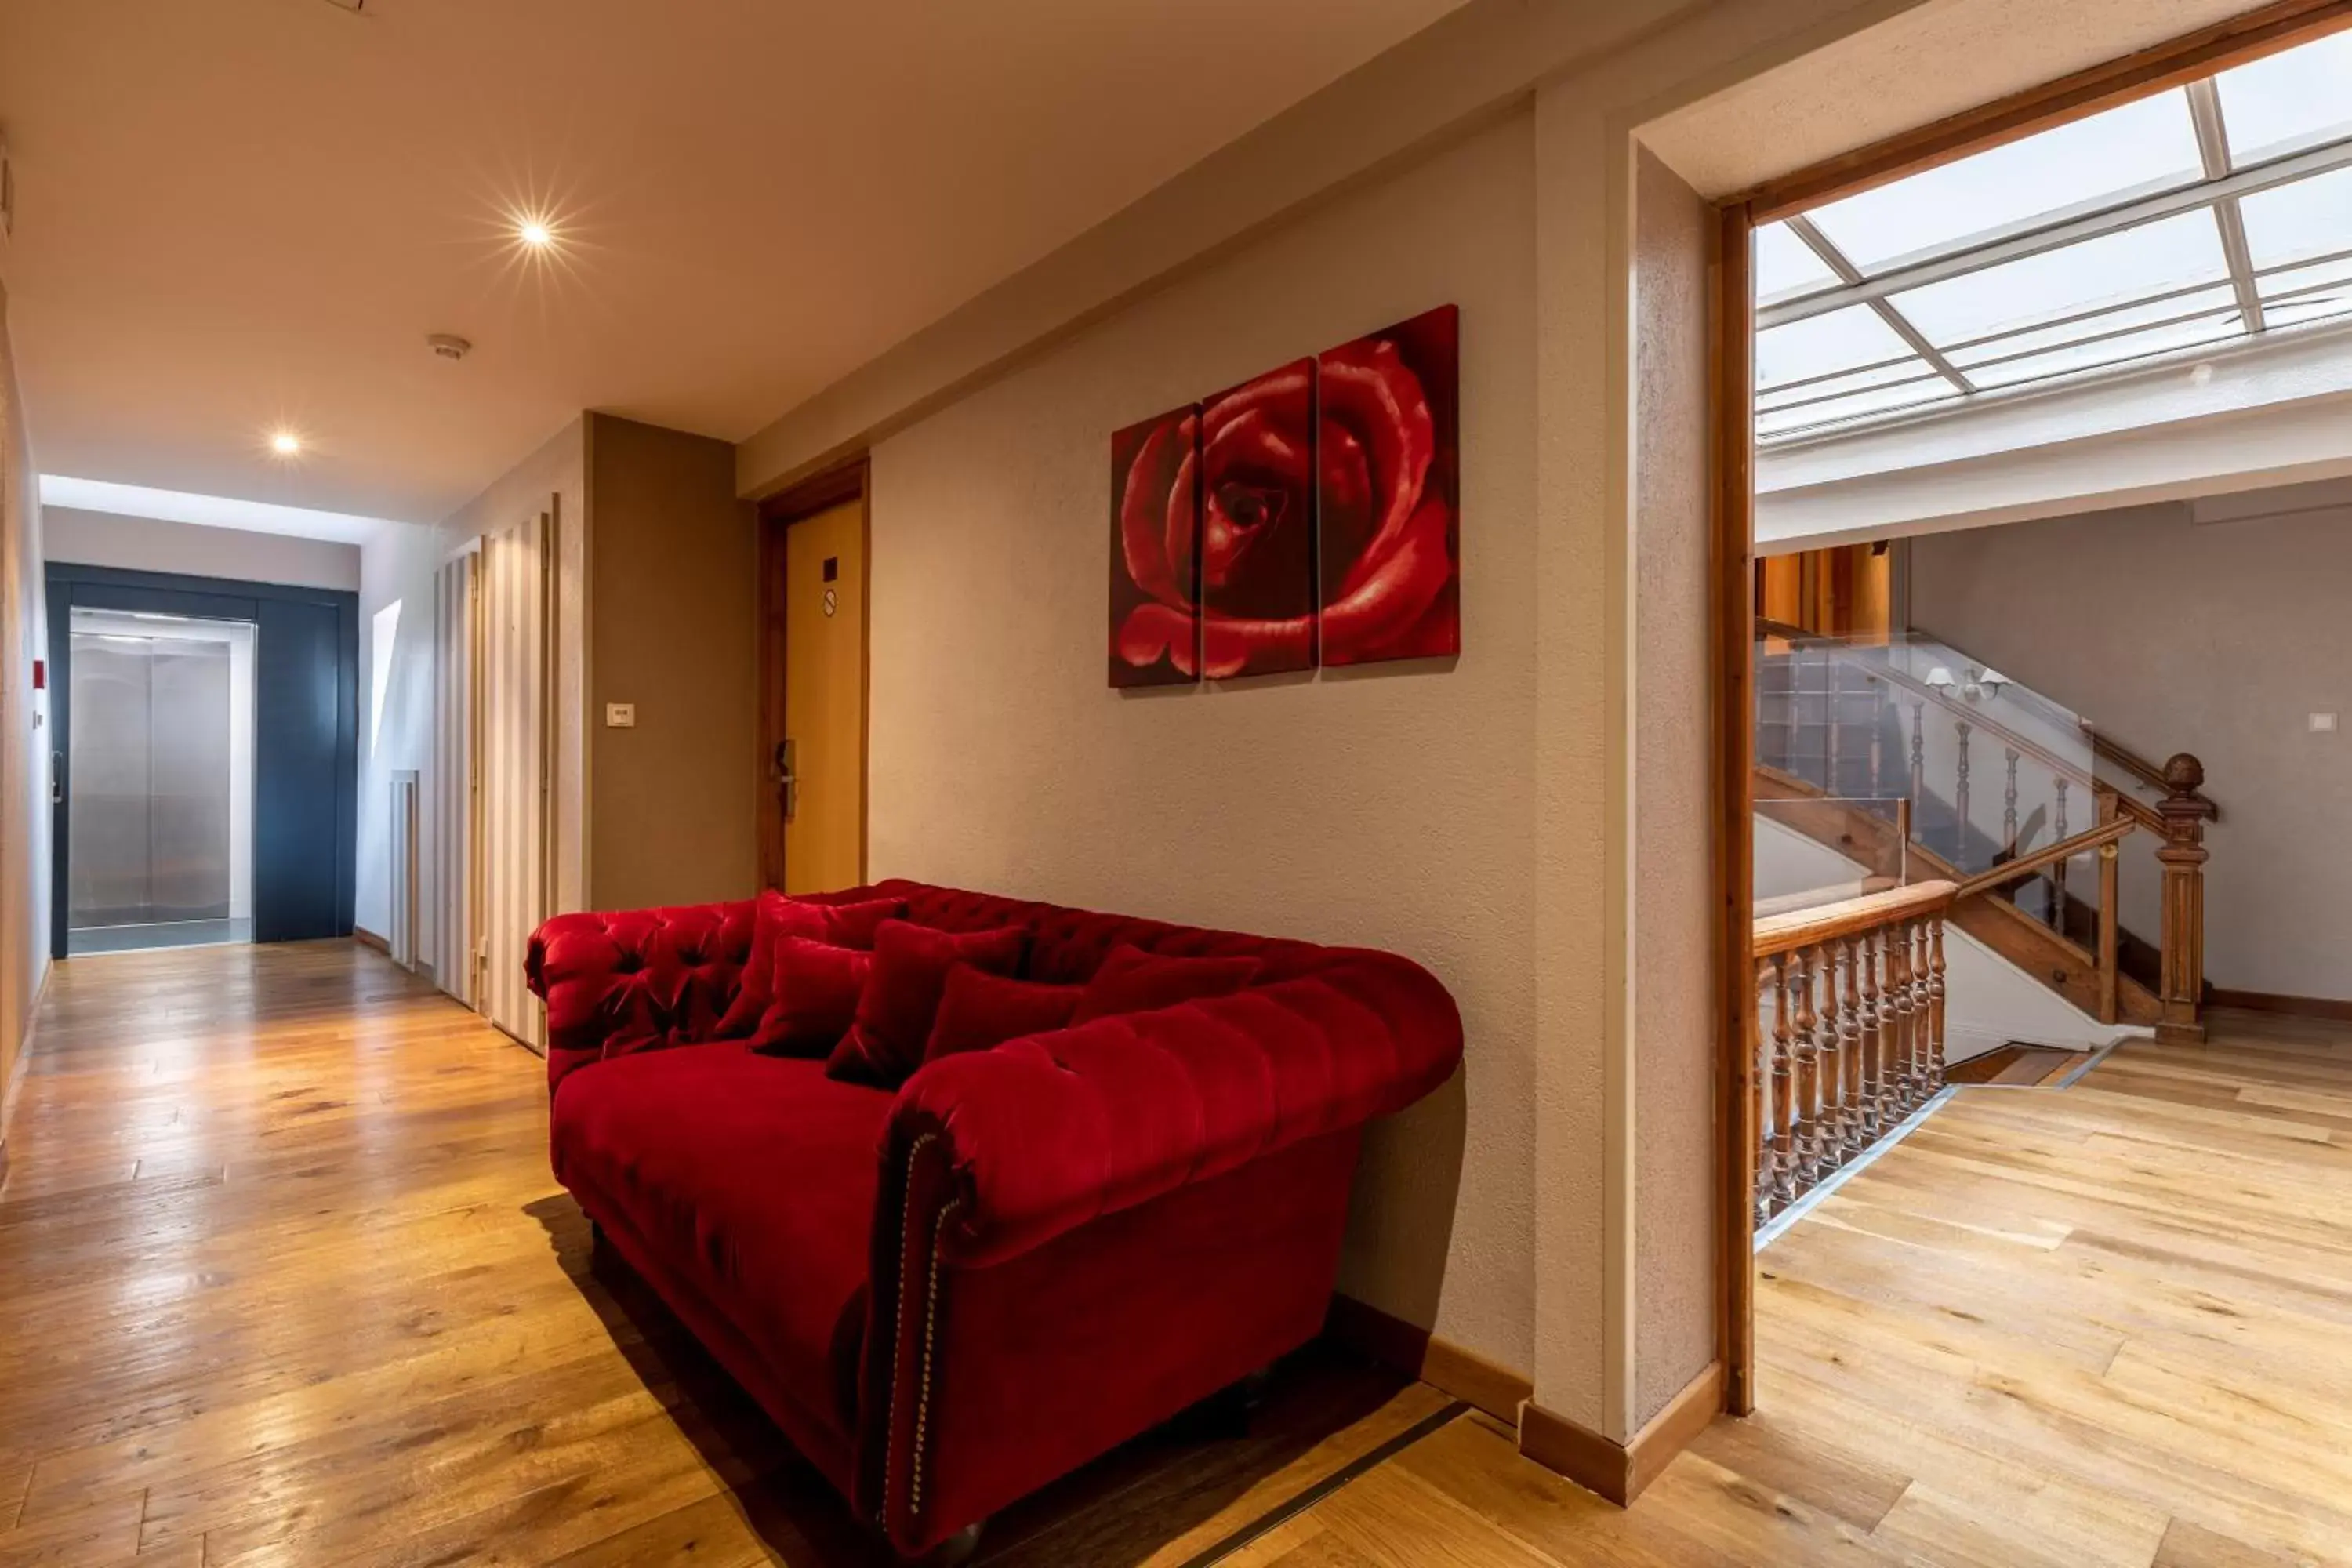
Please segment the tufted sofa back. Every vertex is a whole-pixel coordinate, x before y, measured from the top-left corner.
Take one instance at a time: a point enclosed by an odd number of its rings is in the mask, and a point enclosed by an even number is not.
[[[525,963],[531,989],[548,1004],[550,1089],[572,1070],[604,1055],[608,1041],[629,1050],[708,1040],[736,995],[751,944],[756,902],[747,900],[722,903],[559,915],[534,932]],[[1288,980],[1341,961],[1343,952],[1309,943],[1184,926],[889,879],[875,885],[810,896],[812,902],[852,902],[878,898],[903,899],[915,923],[958,932],[1018,924],[1031,933],[1028,977],[1063,984],[1087,981],[1114,947],[1131,944],[1151,952],[1177,955],[1252,954],[1263,960],[1259,986]]]

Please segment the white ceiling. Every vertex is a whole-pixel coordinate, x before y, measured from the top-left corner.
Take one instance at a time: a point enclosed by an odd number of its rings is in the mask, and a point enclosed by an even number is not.
[[[1453,9],[1461,0],[997,0],[982,5],[801,0],[371,0],[358,16],[328,0],[6,0],[0,7],[0,111],[16,166],[17,232],[0,250],[37,462],[50,473],[424,522],[451,511],[584,406],[736,439],[1229,141]],[[523,266],[510,237],[513,211],[546,208],[563,238],[554,265]],[[279,426],[299,430],[307,450],[290,464],[268,456],[264,437]],[[437,331],[473,340],[462,364],[433,358],[424,340]]]

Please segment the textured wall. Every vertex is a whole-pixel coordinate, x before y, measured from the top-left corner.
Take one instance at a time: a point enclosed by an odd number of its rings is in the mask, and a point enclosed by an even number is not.
[[[56,561],[350,591],[361,588],[361,547],[346,543],[57,507],[44,508],[42,524],[44,559]]]
[[[30,690],[31,662],[47,655],[46,605],[41,569],[42,535],[37,477],[8,331],[6,293],[0,289],[0,640],[8,666],[0,684],[0,1114],[13,1105],[27,1031],[49,959],[50,830],[45,720],[47,695]]]
[[[1461,1002],[1469,1036],[1466,1074],[1370,1139],[1342,1282],[1350,1292],[1519,1369],[1531,1366],[1534,1115],[1533,478],[1531,147],[1523,112],[1383,183],[1349,194],[1242,248],[876,447],[873,461],[872,869],[1112,910],[1397,950],[1430,965]],[[1417,665],[1122,694],[1103,685],[1109,432],[1118,426],[1449,300],[1461,305],[1465,651],[1454,668]]]
[[[2352,884],[2352,846],[2342,826],[2352,816],[2352,555],[2344,510],[2198,527],[2182,506],[2167,505],[1923,537],[1910,545],[1913,623],[2070,708],[2155,762],[2181,750],[2200,756],[2223,818],[2208,830],[2206,974],[2219,987],[2352,1000],[2344,958],[2344,890]],[[2147,840],[2138,835],[2123,846],[2124,925],[2153,940],[2158,929],[2156,876]],[[2310,733],[2308,713],[2337,712],[2336,733]]]
[[[390,778],[394,770],[428,770],[433,764],[434,569],[442,553],[442,536],[431,528],[391,523],[363,547],[359,576],[361,720],[354,920],[358,927],[382,936],[389,932],[391,863]],[[432,795],[425,787],[418,889],[420,952],[430,952],[438,908],[435,874],[438,825],[430,821]],[[380,651],[376,633],[382,613],[395,603],[400,606],[390,647]],[[379,680],[384,692],[380,717],[374,710]],[[388,668],[377,668],[382,655]]]
[[[1715,935],[1710,917],[1713,837],[1706,830],[1715,778],[1706,720],[1710,692],[1708,571],[1711,503],[1706,464],[1690,460],[1710,443],[1708,265],[1712,208],[1651,153],[1638,152],[1633,191],[1633,565],[1634,584],[1631,875],[1633,922],[1629,1011],[1633,1089],[1634,1389],[1627,1426],[1635,1431],[1717,1356],[1713,1234],[1717,1177],[1713,1144]]]
[[[603,909],[625,909],[748,897],[757,882],[756,542],[751,508],[734,497],[734,447],[729,443],[593,413],[588,417],[589,489],[588,904]],[[606,729],[603,710],[611,700],[635,704],[635,728]]]

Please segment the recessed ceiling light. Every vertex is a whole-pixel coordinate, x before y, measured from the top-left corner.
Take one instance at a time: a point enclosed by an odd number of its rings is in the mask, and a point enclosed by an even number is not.
[[[542,220],[528,219],[520,223],[518,229],[518,234],[522,242],[534,247],[545,247],[553,242],[553,235],[549,226]]]
[[[301,443],[298,436],[290,432],[281,431],[271,435],[270,447],[273,452],[281,457],[291,457],[299,454],[301,448]]]

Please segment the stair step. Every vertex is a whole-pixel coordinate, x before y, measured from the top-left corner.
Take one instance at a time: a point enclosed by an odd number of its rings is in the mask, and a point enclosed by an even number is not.
[[[1946,1081],[1953,1083],[2017,1087],[2042,1087],[2058,1083],[2091,1057],[2091,1052],[2012,1043],[1947,1068]]]

